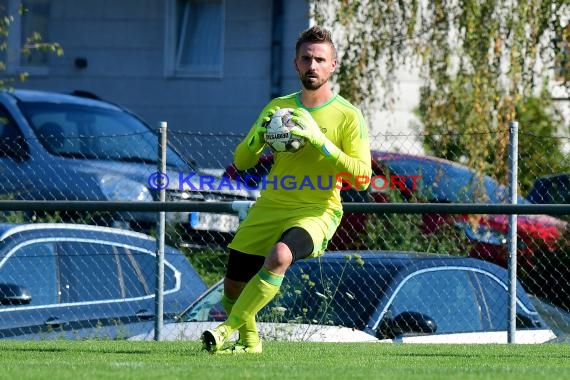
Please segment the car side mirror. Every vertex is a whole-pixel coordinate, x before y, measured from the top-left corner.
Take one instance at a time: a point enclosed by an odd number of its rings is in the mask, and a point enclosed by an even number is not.
[[[28,289],[23,286],[14,284],[6,283],[0,283],[0,305],[22,305],[29,304],[32,299],[31,295]]]
[[[437,330],[437,325],[432,318],[419,312],[405,311],[392,318],[386,318],[381,322],[376,334],[379,339],[391,339],[397,336],[411,334],[434,334]]]

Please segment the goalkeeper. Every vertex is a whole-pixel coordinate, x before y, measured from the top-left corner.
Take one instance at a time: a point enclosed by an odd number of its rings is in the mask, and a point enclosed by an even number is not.
[[[260,196],[238,229],[229,247],[229,254],[222,303],[228,315],[227,320],[213,329],[202,333],[203,348],[212,353],[262,353],[262,346],[255,320],[257,313],[274,298],[290,265],[297,260],[321,255],[339,224],[343,213],[339,188],[341,183],[329,184],[340,174],[360,190],[366,189],[371,176],[371,159],[367,129],[361,111],[332,90],[329,80],[337,66],[336,53],[329,31],[315,25],[301,33],[296,45],[294,64],[302,85],[299,92],[271,100],[261,113],[258,119],[246,137],[237,147],[234,154],[234,164],[240,171],[256,165],[264,146],[264,125],[278,108],[294,108],[293,120],[303,128],[294,128],[292,133],[306,139],[308,145],[296,153],[275,153],[274,163],[267,178],[268,186],[262,189]],[[298,179],[297,183],[310,177],[310,183],[321,185],[286,189],[275,186],[285,176]],[[226,345],[232,334],[239,330],[239,340],[232,345]]]

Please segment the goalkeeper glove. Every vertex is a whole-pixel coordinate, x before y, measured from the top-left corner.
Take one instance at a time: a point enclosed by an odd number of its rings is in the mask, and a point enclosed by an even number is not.
[[[326,137],[320,129],[318,125],[309,112],[303,108],[296,108],[293,113],[292,121],[302,128],[292,128],[290,133],[297,136],[305,138],[309,143],[319,150],[319,152],[329,159],[336,160],[340,154],[340,149]]]
[[[252,133],[250,132],[251,137],[248,139],[247,146],[250,151],[257,154],[264,148],[265,144],[265,138],[264,136],[267,130],[266,126],[275,112],[280,108],[276,106],[269,109],[264,113],[258,117],[258,119],[255,124]]]

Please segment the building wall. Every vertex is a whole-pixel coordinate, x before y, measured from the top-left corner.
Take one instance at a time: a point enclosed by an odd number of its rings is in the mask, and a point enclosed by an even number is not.
[[[132,110],[155,127],[161,121],[167,121],[170,130],[177,131],[207,133],[215,132],[237,134],[245,134],[272,93],[287,93],[297,90],[298,84],[292,63],[294,51],[294,44],[299,32],[309,25],[307,2],[303,0],[225,0],[225,39],[223,73],[221,78],[184,78],[166,77],[164,67],[166,7],[164,1],[150,0],[52,0],[48,40],[60,43],[64,50],[64,57],[51,57],[49,71],[46,75],[31,75],[29,80],[16,87],[70,92],[77,89],[90,91],[105,99],[118,103]],[[279,63],[281,88],[272,88],[272,36],[274,4],[282,4],[283,27]],[[179,148],[199,161],[208,161],[210,155],[215,154],[220,161],[229,161],[234,147],[230,141],[226,150],[216,146],[215,139],[210,138],[201,145],[201,152],[193,152],[196,148],[183,143]],[[74,65],[77,58],[85,58],[88,66],[81,70]]]
[[[64,57],[52,57],[47,74],[32,74],[28,81],[16,86],[20,87],[68,92],[77,89],[90,91],[106,99],[121,104],[138,114],[152,126],[157,126],[160,121],[167,121],[171,131],[206,134],[215,132],[239,135],[247,131],[263,106],[273,96],[299,90],[297,76],[293,68],[294,45],[299,32],[309,25],[307,0],[225,0],[226,14],[224,62],[223,75],[219,78],[177,78],[165,76],[166,0],[52,0],[48,40],[60,43],[64,49]],[[413,71],[405,70],[398,75],[397,92],[399,99],[391,110],[379,113],[368,121],[373,148],[378,149],[422,153],[421,144],[416,137],[421,126],[414,112],[419,100],[419,79]],[[212,165],[211,157],[215,156],[217,162],[229,162],[236,139],[196,138],[177,141],[179,149],[202,164]],[[275,55],[272,35],[275,26],[281,39]],[[570,120],[570,101],[559,102],[566,116],[566,120]],[[81,70],[74,65],[77,58],[86,58],[87,67]],[[275,13],[281,13],[281,26],[273,25]],[[568,139],[568,123],[560,134]],[[280,5],[281,11],[275,10]]]

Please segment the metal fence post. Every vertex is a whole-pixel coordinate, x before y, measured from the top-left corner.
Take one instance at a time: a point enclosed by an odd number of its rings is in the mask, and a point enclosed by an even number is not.
[[[516,323],[516,302],[517,296],[516,292],[517,270],[517,214],[510,213],[509,218],[508,245],[509,255],[508,269],[509,271],[509,303],[508,312],[509,318],[507,339],[508,343],[515,343]],[[518,128],[519,126],[517,121],[512,121],[509,125],[509,188],[509,198],[511,204],[517,204],[518,160]]]
[[[162,337],[163,317],[163,300],[164,278],[165,227],[165,212],[161,210],[158,214],[156,268],[157,270],[155,294],[155,329],[154,340],[160,341]],[[160,122],[158,141],[158,153],[157,168],[158,172],[157,179],[157,183],[159,191],[159,200],[164,203],[166,200],[166,190],[162,180],[166,180],[163,176],[166,172],[166,158],[167,136],[167,122]]]

